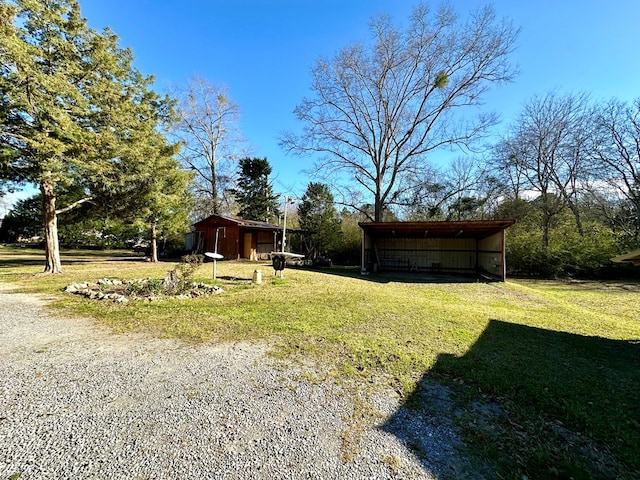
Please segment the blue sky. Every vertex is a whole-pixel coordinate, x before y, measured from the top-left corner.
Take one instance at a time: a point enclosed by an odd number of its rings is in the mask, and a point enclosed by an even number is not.
[[[278,147],[278,137],[283,130],[298,130],[300,126],[291,112],[309,91],[311,67],[319,56],[331,56],[349,43],[368,40],[368,23],[373,14],[388,13],[398,22],[405,22],[417,2],[399,0],[80,0],[83,15],[91,27],[101,30],[108,25],[120,38],[122,46],[132,48],[138,70],[156,76],[156,89],[163,90],[174,84],[184,84],[193,74],[228,87],[230,95],[242,111],[241,128],[256,157],[267,157],[273,167],[276,192],[302,194],[310,178],[301,171],[311,167],[312,161],[288,156]],[[633,0],[539,0],[535,1],[495,0],[493,4],[498,16],[510,18],[522,31],[513,58],[522,72],[511,85],[500,86],[485,97],[487,107],[500,113],[503,121],[496,131],[504,130],[526,100],[553,89],[563,92],[588,92],[596,101],[616,97],[627,101],[640,96],[640,57],[638,53],[637,26],[640,19],[640,2]],[[462,15],[489,2],[479,0],[453,0],[449,3]]]

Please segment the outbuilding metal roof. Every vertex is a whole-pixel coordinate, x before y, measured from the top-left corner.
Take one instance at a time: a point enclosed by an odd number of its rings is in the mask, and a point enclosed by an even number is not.
[[[640,250],[636,250],[627,254],[615,257],[610,260],[617,263],[630,263],[636,266],[640,266]]]
[[[282,226],[275,225],[260,221],[248,220],[226,216],[220,215],[212,215],[194,224],[196,227],[200,225],[218,221],[222,220],[231,224],[243,227],[248,227],[256,229],[261,229],[273,231],[278,231],[282,230]]]
[[[422,222],[362,222],[358,225],[368,234],[377,237],[428,238],[472,238],[479,239],[487,237],[503,230],[514,224],[516,220],[476,220],[472,221],[444,221]]]

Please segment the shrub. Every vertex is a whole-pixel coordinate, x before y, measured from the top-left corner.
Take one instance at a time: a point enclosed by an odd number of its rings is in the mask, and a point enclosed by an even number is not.
[[[571,223],[562,223],[551,230],[549,240],[549,246],[545,249],[542,244],[542,232],[531,225],[516,224],[507,231],[507,240],[506,247],[507,265],[511,274],[529,276],[548,277],[566,277],[570,276],[587,277],[601,276],[610,264],[609,259],[618,254],[618,243],[616,237],[610,229],[598,223],[589,223],[584,226],[584,236],[580,235]]]
[[[192,278],[196,270],[202,265],[204,260],[204,256],[200,254],[191,254],[189,255],[185,255],[181,257],[181,262],[177,265],[176,270],[179,279],[183,281],[191,281]]]
[[[127,284],[126,289],[126,294],[132,296],[142,296],[157,295],[161,293],[163,289],[162,281],[158,279],[152,279],[143,279],[131,282]]]

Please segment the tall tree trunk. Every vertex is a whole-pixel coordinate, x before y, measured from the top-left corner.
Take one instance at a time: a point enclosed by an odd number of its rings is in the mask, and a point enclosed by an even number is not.
[[[58,236],[57,224],[56,201],[56,197],[53,184],[45,181],[40,182],[40,190],[42,195],[43,207],[43,219],[45,235],[45,264],[44,273],[62,273]]]
[[[550,221],[551,221],[550,217],[549,217],[545,215],[543,219],[542,232],[542,246],[545,253],[548,249],[549,245],[549,241]]]
[[[549,245],[549,235],[551,227],[551,223],[553,215],[551,212],[549,207],[545,205],[542,209],[542,246],[544,251],[547,252]]]
[[[157,247],[157,224],[154,220],[151,225],[151,250],[150,261],[153,262],[158,262]]]
[[[211,188],[212,204],[211,202],[212,208],[212,214],[216,215],[220,213],[219,211],[218,194],[217,181],[217,177],[216,164],[213,160],[210,165],[211,175]]]
[[[631,199],[631,211],[632,217],[636,217],[633,220],[634,231],[633,240],[634,238],[634,243],[638,243],[638,240],[640,240],[640,195],[632,194]],[[636,191],[640,192],[640,180],[639,183],[639,187]]]
[[[568,201],[568,205],[572,212],[574,216],[577,230],[580,236],[584,238],[584,230],[583,226],[580,212],[578,207],[573,201],[569,200]]]
[[[378,184],[375,194],[374,199],[374,222],[382,222],[383,220],[384,208],[384,204],[381,197],[381,188]]]

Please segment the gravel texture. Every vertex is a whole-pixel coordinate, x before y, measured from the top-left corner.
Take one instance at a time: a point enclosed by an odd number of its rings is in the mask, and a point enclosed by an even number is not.
[[[393,392],[377,392],[364,399],[369,414],[360,416],[353,390],[346,391],[330,381],[310,382],[295,365],[286,365],[267,355],[267,345],[243,343],[191,346],[175,340],[156,339],[140,334],[116,334],[87,320],[60,318],[47,311],[45,299],[9,291],[9,286],[0,284],[0,480],[12,478],[29,479],[339,479],[444,478],[457,476],[455,446],[459,444],[451,422],[438,412],[415,414],[404,408]],[[446,405],[446,392],[436,387],[432,395]]]

